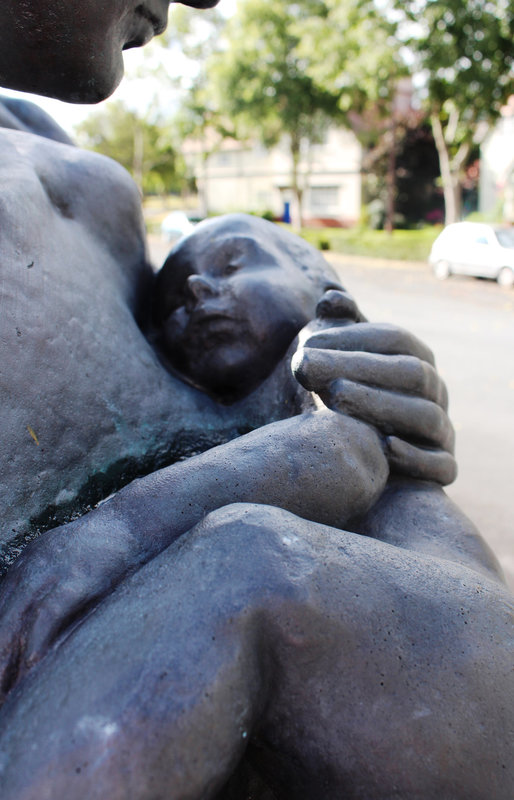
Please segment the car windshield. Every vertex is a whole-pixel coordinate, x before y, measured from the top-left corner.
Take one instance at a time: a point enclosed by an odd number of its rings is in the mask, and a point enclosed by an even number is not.
[[[514,227],[509,229],[503,229],[495,231],[496,236],[501,246],[509,248],[514,248]]]

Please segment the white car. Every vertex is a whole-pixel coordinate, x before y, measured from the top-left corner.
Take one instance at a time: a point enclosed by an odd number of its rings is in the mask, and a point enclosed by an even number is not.
[[[194,228],[194,226],[184,211],[171,211],[165,218],[161,224],[161,234],[168,242],[172,242],[190,233]]]
[[[514,286],[514,227],[498,227],[483,223],[465,222],[458,222],[445,227],[432,246],[429,261],[437,278],[442,280],[453,274],[460,274],[495,279],[500,286],[509,287]]]

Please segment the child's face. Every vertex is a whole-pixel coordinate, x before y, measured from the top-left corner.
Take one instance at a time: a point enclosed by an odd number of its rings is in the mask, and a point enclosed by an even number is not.
[[[248,393],[270,374],[284,354],[297,333],[313,316],[318,295],[308,279],[289,261],[249,233],[222,231],[214,235],[209,231],[192,234],[173,256],[173,268],[168,271],[162,290],[174,300],[167,306],[170,310],[162,326],[162,336],[170,362],[197,386],[223,399],[234,399]]]

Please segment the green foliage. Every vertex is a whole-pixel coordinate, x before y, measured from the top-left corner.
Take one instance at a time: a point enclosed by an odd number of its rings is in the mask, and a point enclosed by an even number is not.
[[[348,229],[303,229],[301,235],[312,244],[320,249],[351,255],[399,260],[426,261],[433,242],[440,232],[440,227],[429,227],[418,230],[395,230],[392,234],[382,231],[358,228]]]
[[[427,77],[427,96],[426,103],[439,153],[448,222],[460,218],[460,180],[474,145],[480,144],[488,129],[498,116],[502,105],[514,91],[514,6],[511,0],[408,0],[396,0],[396,10],[400,17],[400,31],[411,31],[406,41],[415,58],[413,68]]]
[[[254,135],[257,130],[264,144],[273,145],[286,132],[298,143],[302,137],[315,142],[328,119],[349,123],[351,116],[370,108],[384,107],[389,110],[397,79],[407,71],[400,56],[398,43],[394,37],[395,25],[379,12],[373,0],[300,0],[273,5],[266,0],[240,0],[237,14],[231,19],[226,31],[226,48],[213,59],[208,68],[217,103],[236,119],[239,135]]]
[[[408,73],[402,58],[394,21],[380,11],[374,0],[324,0],[308,3],[311,16],[295,22],[295,29],[299,37],[298,54],[303,60],[304,69],[311,78],[337,98],[338,107],[345,120],[354,120],[356,115],[372,110],[376,122],[381,113],[390,115],[398,79]]]
[[[267,0],[240,0],[237,13],[231,18],[222,37],[218,39],[216,52],[208,61],[203,73],[203,85],[198,84],[195,96],[197,118],[203,115],[222,136],[228,134],[242,140],[258,138],[269,148],[287,136],[291,158],[291,185],[296,195],[299,214],[306,179],[299,169],[301,156],[308,153],[310,145],[321,141],[330,122],[346,124],[359,112],[381,103],[386,108],[394,89],[394,80],[405,71],[398,54],[398,46],[392,35],[394,26],[376,11],[373,0],[298,0],[294,2],[272,3]]]
[[[187,183],[186,169],[183,161],[171,142],[176,138],[168,126],[149,121],[127,107],[121,101],[108,103],[101,109],[93,113],[77,127],[77,138],[81,145],[114,159],[129,171],[145,194],[181,191]]]
[[[417,21],[418,29],[409,39],[409,46],[416,52],[418,69],[427,71],[428,77],[427,85],[430,108],[445,112],[445,107],[458,109],[460,116],[460,129],[456,130],[454,138],[456,142],[470,136],[474,125],[480,120],[490,121],[498,115],[501,107],[514,89],[514,5],[507,0],[426,0],[420,5],[419,0],[410,0],[401,3],[409,19]]]
[[[217,8],[203,10],[200,15],[196,9],[182,5],[177,5],[170,11],[168,28],[163,36],[154,40],[168,49],[179,48],[182,54],[193,63],[204,62],[211,56],[218,51],[221,37],[226,24],[226,19],[222,16]]]
[[[208,67],[213,93],[218,103],[235,122],[238,135],[243,138],[257,134],[265,145],[272,146],[285,134],[290,135],[292,152],[298,153],[302,137],[314,142],[322,131],[325,118],[337,114],[337,103],[332,93],[313,80],[306,70],[305,58],[299,51],[303,22],[315,3],[308,0],[304,2],[272,4],[265,0],[241,0],[237,14],[229,22],[226,32],[226,49],[214,59]]]
[[[409,63],[411,73],[426,77],[426,110],[430,118],[439,154],[447,211],[450,217],[459,218],[460,180],[473,150],[499,114],[500,109],[514,89],[514,5],[511,0],[391,0],[378,4],[370,0],[326,0],[310,3],[315,16],[304,24],[298,51],[305,59],[305,68],[312,79],[332,93],[339,93],[338,106],[347,115],[364,146],[376,139],[381,116],[391,116],[394,105],[394,92],[399,79],[406,71],[405,63]]]

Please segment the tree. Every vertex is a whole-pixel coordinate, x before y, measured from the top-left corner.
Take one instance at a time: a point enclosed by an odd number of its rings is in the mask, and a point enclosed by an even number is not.
[[[364,0],[324,0],[325,11],[311,20],[302,33],[302,46],[307,53],[322,52],[323,58],[309,59],[306,68],[312,78],[334,92],[339,90],[339,105],[344,110],[366,114],[373,107],[392,118],[395,86],[406,69],[425,80],[425,109],[430,121],[438,152],[444,193],[447,223],[458,219],[460,214],[461,182],[468,162],[514,88],[514,50],[512,44],[514,36],[514,7],[511,0],[392,0],[378,4]]]
[[[235,138],[243,139],[259,137],[265,146],[271,146],[287,135],[291,160],[291,185],[296,201],[300,223],[303,189],[299,168],[302,148],[318,141],[325,129],[327,120],[338,116],[339,108],[334,94],[315,81],[305,70],[305,57],[300,54],[301,29],[295,26],[311,13],[313,4],[311,0],[300,0],[294,3],[271,4],[266,0],[241,0],[237,14],[229,21],[225,33],[225,47],[206,65],[208,84],[206,90],[222,113],[223,118],[232,120]]]
[[[319,85],[330,91],[336,100],[340,118],[351,128],[365,149],[369,149],[371,142],[377,151],[386,150],[389,155],[386,177],[385,226],[391,232],[394,226],[396,182],[396,151],[401,143],[410,110],[410,87],[409,83],[407,108],[403,108],[404,86],[408,71],[402,56],[400,44],[396,37],[396,21],[381,12],[373,0],[325,0],[310,3],[312,16],[301,21],[297,28],[300,40],[298,50],[303,59],[307,74]]]
[[[445,200],[446,223],[454,222],[460,218],[461,202],[461,182],[468,160],[500,113],[500,108],[514,91],[514,6],[510,0],[420,0],[401,1],[400,34],[406,23],[415,24],[413,31],[405,40],[415,58],[413,68],[426,77],[426,104],[438,152]]]
[[[79,141],[82,145],[112,158],[117,161],[129,171],[144,194],[159,192],[181,191],[187,182],[186,169],[182,158],[171,143],[175,137],[169,126],[161,125],[155,121],[151,121],[125,106],[122,102],[116,101],[105,105],[101,110],[93,113],[76,128]]]
[[[308,156],[311,145],[320,141],[330,120],[351,126],[361,139],[368,137],[366,126],[355,124],[359,117],[373,118],[386,138],[394,139],[394,131],[386,120],[391,114],[399,80],[407,71],[394,36],[395,24],[377,11],[373,0],[301,0],[273,6],[266,0],[242,0],[224,33],[218,24],[200,47],[191,30],[186,11],[179,18],[178,32],[186,52],[196,59],[206,48],[211,54],[193,82],[181,113],[182,131],[206,141],[204,151],[206,159],[220,144],[224,136],[240,139],[260,139],[268,148],[287,136],[291,158],[291,183],[301,221],[302,195],[308,179]],[[196,42],[192,51],[188,40]],[[391,184],[389,194],[391,199],[394,188]]]
[[[207,164],[209,157],[217,151],[226,137],[233,135],[233,127],[223,115],[210,90],[210,77],[205,65],[219,54],[226,20],[215,9],[211,9],[207,17],[198,15],[193,9],[180,5],[173,17],[173,26],[168,35],[175,42],[179,42],[182,53],[195,67],[193,77],[189,77],[187,88],[179,111],[174,120],[181,138],[192,139],[198,146],[198,170],[200,179],[197,184],[201,216],[208,216]]]

